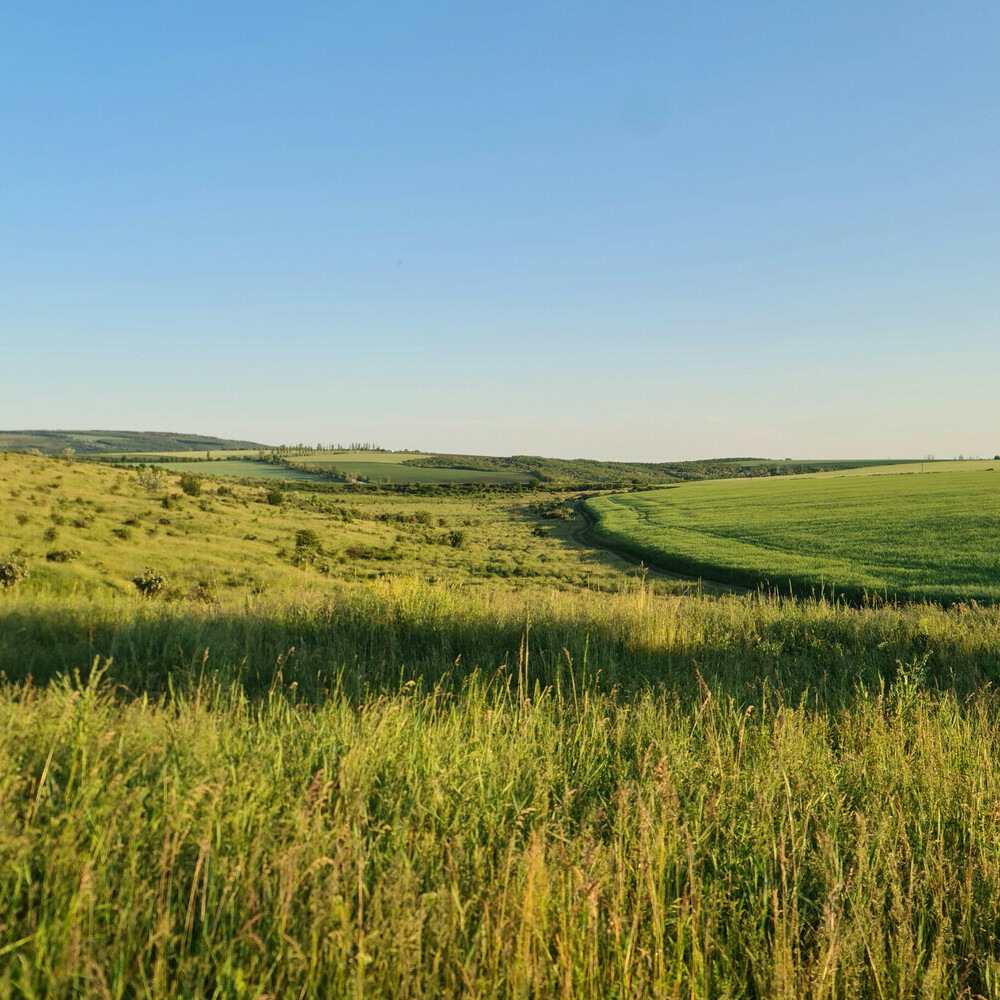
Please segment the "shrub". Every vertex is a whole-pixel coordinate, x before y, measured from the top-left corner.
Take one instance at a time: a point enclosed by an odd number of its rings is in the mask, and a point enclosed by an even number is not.
[[[215,603],[218,599],[218,590],[215,580],[201,580],[191,586],[188,591],[187,596],[189,600],[207,603]]]
[[[23,581],[28,575],[28,569],[26,564],[20,559],[12,555],[0,563],[0,588],[7,589]]]
[[[46,553],[46,560],[50,562],[65,563],[79,558],[82,554],[80,550],[76,549],[69,549],[65,550],[51,550]]]
[[[194,473],[183,473],[180,477],[179,484],[182,491],[186,494],[192,496],[196,496],[200,494],[202,487],[202,478]]]
[[[466,538],[466,531],[459,529],[451,531],[448,535],[448,541],[452,547],[459,548],[464,545]]]
[[[321,551],[321,539],[315,530],[311,529],[301,529],[296,532],[296,548],[302,550]]]
[[[130,540],[132,533],[130,527],[117,527],[111,529],[111,533],[116,537],[122,540]]]
[[[43,540],[47,542],[55,541],[58,534],[58,529],[54,526],[49,526],[43,533]]]
[[[140,575],[132,578],[133,583],[141,594],[148,597],[155,596],[161,593],[166,589],[168,582],[166,576],[147,567]]]
[[[275,485],[269,488],[266,495],[267,503],[274,506],[280,506],[284,499],[284,493],[280,486]]]
[[[163,470],[152,466],[147,467],[140,467],[138,474],[138,481],[140,485],[149,490],[153,490],[161,488],[166,483],[166,476]]]

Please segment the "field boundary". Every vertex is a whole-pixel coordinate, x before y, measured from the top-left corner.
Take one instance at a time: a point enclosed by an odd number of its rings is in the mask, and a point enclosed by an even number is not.
[[[740,583],[681,571],[650,555],[600,537],[596,533],[597,519],[587,505],[588,499],[582,499],[573,506],[582,516],[584,523],[574,531],[574,537],[580,543],[592,548],[609,552],[620,557],[647,567],[659,573],[674,579],[690,582],[729,593],[747,593],[756,588]],[[603,494],[608,496],[625,495],[616,493]],[[664,489],[676,488],[667,484]]]

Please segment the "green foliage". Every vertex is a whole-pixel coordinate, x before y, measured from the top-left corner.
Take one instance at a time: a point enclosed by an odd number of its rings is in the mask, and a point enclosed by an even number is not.
[[[168,581],[164,574],[147,567],[142,573],[132,578],[132,582],[142,596],[151,597],[161,594],[167,589]]]
[[[454,548],[460,548],[465,544],[466,538],[466,532],[461,529],[454,529],[449,532],[447,537],[450,545]]]
[[[80,455],[109,455],[117,458],[120,453],[153,452],[170,452],[190,449],[201,450],[208,448],[215,450],[255,449],[268,447],[256,442],[216,438],[199,435],[181,435],[153,432],[115,431],[59,431],[43,430],[39,431],[0,431],[0,449],[27,453],[56,455],[68,448]]]
[[[283,502],[285,498],[284,492],[279,485],[273,485],[268,490],[266,494],[266,499],[267,503],[273,506],[280,506]]]
[[[708,479],[760,477],[800,474],[829,470],[863,468],[877,463],[860,461],[848,462],[815,461],[809,462],[775,461],[753,458],[727,458],[683,462],[647,463],[607,462],[585,459],[570,460],[530,456],[497,457],[457,455],[431,455],[406,460],[405,465],[416,468],[463,471],[467,474],[504,474],[528,477],[541,483],[571,488],[624,488]]]
[[[201,493],[203,481],[201,476],[193,473],[186,472],[181,474],[179,481],[179,485],[183,493],[192,496],[197,496]]]
[[[28,575],[28,568],[26,563],[16,555],[10,555],[4,560],[0,562],[0,588],[5,589],[11,588],[25,579]]]
[[[51,550],[47,552],[45,557],[48,562],[65,563],[81,558],[82,552],[78,549],[65,549],[61,550]]]

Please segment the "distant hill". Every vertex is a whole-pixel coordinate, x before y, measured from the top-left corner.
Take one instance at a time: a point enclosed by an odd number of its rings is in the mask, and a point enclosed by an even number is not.
[[[774,460],[759,458],[728,458],[656,463],[618,462],[578,459],[571,460],[520,455],[501,457],[438,454],[407,460],[404,465],[516,473],[530,476],[542,483],[583,488],[613,488],[635,486],[652,486],[708,479],[745,478],[800,474],[850,469],[887,464],[885,460],[818,460],[810,461]]]
[[[170,432],[89,430],[79,431],[55,430],[24,430],[20,431],[0,431],[0,450],[21,452],[34,448],[45,454],[58,454],[66,448],[73,448],[79,455],[144,452],[169,452],[189,450],[225,450],[270,448],[271,446],[252,441],[228,439],[194,434],[182,434]]]

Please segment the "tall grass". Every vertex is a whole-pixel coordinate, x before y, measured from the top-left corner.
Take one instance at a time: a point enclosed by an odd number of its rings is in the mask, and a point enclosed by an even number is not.
[[[1000,702],[989,690],[967,700],[926,689],[918,668],[906,667],[890,686],[857,687],[852,705],[824,711],[758,687],[737,702],[705,687],[692,706],[652,689],[628,697],[575,684],[555,690],[473,674],[445,691],[408,683],[395,693],[353,698],[336,689],[315,705],[277,683],[259,698],[213,680],[157,699],[127,697],[94,671],[89,682],[3,688],[0,702],[0,995],[62,997],[377,997],[970,996],[995,992],[1000,958],[1000,787],[994,763],[1000,744]]]
[[[335,685],[352,696],[369,691],[392,692],[409,679],[433,686],[459,683],[472,671],[510,675],[523,668],[532,683],[555,687],[571,682],[632,692],[662,685],[687,698],[698,696],[699,677],[735,698],[765,679],[795,702],[807,691],[829,704],[851,699],[858,682],[873,686],[894,676],[900,665],[919,660],[930,684],[968,693],[997,678],[1000,661],[1000,609],[975,605],[877,605],[855,608],[839,603],[733,596],[697,600],[649,595],[639,581],[626,593],[483,591],[388,578],[363,586],[347,587],[333,600],[305,591],[276,600],[249,597],[241,610],[110,595],[102,598],[8,593],[0,603],[0,668],[9,680],[43,682],[78,669],[85,677],[95,657],[109,661],[108,677],[136,692],[162,692],[170,682],[191,684],[207,671],[222,682],[239,681],[251,695],[268,690],[276,676],[298,684],[301,696],[322,697]]]

